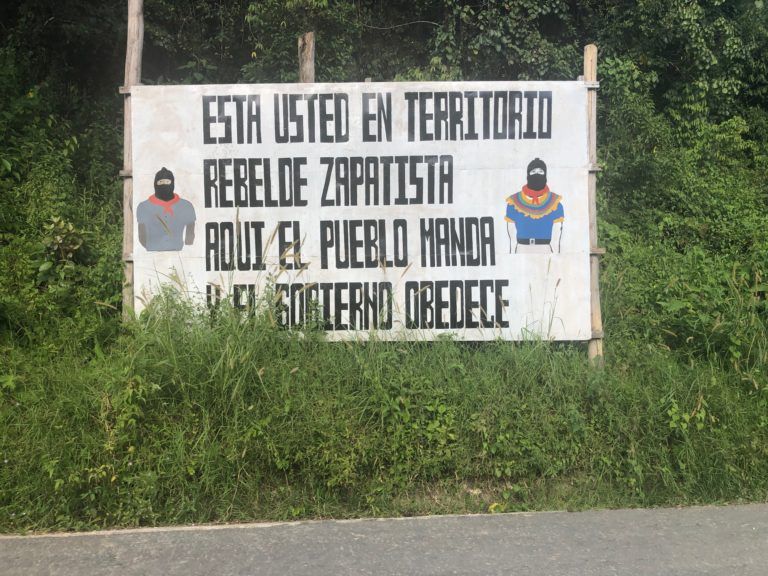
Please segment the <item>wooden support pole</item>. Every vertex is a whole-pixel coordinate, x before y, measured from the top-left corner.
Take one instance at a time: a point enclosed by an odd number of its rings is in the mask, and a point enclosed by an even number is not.
[[[587,100],[588,134],[588,148],[590,168],[588,178],[588,192],[590,227],[590,281],[591,303],[591,328],[592,334],[588,346],[588,354],[590,361],[597,365],[603,365],[603,330],[600,297],[599,277],[600,265],[600,255],[605,252],[598,245],[596,206],[597,154],[597,95],[596,91],[597,73],[597,47],[591,44],[584,47],[583,81],[589,84]]]
[[[298,38],[299,79],[300,83],[311,83],[315,82],[315,36],[313,30],[304,34]]]
[[[132,144],[131,123],[131,97],[130,90],[131,86],[140,84],[144,28],[143,15],[143,0],[128,0],[128,15],[127,38],[124,78],[124,84],[120,91],[124,96],[124,149],[123,168],[119,174],[123,179],[123,257],[124,271],[122,307],[123,321],[132,319],[134,307],[134,284],[133,239],[134,221],[133,206]]]

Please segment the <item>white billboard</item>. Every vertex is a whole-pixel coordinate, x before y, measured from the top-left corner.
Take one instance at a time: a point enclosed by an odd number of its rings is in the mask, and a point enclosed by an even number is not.
[[[280,325],[299,328],[307,322],[322,326],[333,339],[364,337],[430,339],[448,333],[465,340],[522,339],[589,340],[590,329],[587,86],[584,82],[433,82],[425,83],[375,83],[175,86],[132,87],[135,307],[140,311],[166,282],[203,303],[230,297],[236,306],[247,307],[267,301]]]

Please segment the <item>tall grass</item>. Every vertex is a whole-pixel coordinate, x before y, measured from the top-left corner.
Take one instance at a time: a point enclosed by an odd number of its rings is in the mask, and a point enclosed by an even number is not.
[[[52,360],[45,350],[4,346],[0,402],[0,529],[65,529],[262,519],[676,504],[764,498],[768,490],[768,387],[734,369],[707,362],[685,363],[663,348],[629,339],[609,343],[606,369],[592,370],[579,346],[556,346],[541,342],[471,344],[442,340],[432,343],[397,342],[331,343],[314,333],[293,334],[275,327],[267,314],[245,316],[225,306],[213,317],[169,298],[156,305],[106,350],[96,347],[90,355],[62,350]]]

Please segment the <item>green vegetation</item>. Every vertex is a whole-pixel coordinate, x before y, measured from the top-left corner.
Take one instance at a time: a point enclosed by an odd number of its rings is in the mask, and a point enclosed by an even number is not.
[[[147,23],[144,82],[294,81],[296,36],[311,26],[317,31],[318,80],[576,78],[581,65],[581,47],[591,40],[599,44],[600,238],[608,250],[601,275],[607,358],[604,370],[591,369],[580,346],[494,343],[328,343],[318,333],[290,334],[275,328],[267,312],[244,318],[223,305],[213,317],[171,297],[160,300],[131,326],[120,325],[121,186],[116,177],[121,159],[121,85],[125,3],[25,0],[0,7],[0,288],[0,531],[62,529],[255,519],[676,504],[765,499],[768,489],[768,314],[765,279],[768,260],[768,10],[761,1],[651,0],[636,3],[551,0],[475,3],[446,0],[376,2],[315,0],[232,2],[145,0]]]
[[[152,308],[140,325],[130,327],[106,352],[97,348],[88,360],[64,351],[52,360],[46,351],[12,350],[3,386],[4,434],[0,450],[6,460],[0,471],[3,490],[2,521],[5,528],[81,528],[162,523],[470,511],[474,512],[598,506],[675,504],[763,498],[768,482],[768,393],[735,373],[704,363],[685,365],[657,347],[636,342],[624,344],[603,372],[588,367],[583,349],[554,349],[548,344],[381,343],[329,343],[311,332],[300,338],[273,327],[268,315],[246,318],[225,307],[213,321],[170,298]]]

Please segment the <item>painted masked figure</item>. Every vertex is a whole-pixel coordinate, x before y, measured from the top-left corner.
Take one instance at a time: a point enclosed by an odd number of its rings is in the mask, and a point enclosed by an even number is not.
[[[155,193],[146,200],[140,203],[137,208],[138,234],[140,243],[149,251],[180,251],[184,245],[191,245],[194,240],[194,226],[196,218],[194,207],[189,201],[182,199],[174,191],[174,174],[164,167],[156,173],[154,183]]]
[[[549,253],[560,252],[560,242],[564,217],[564,210],[561,203],[562,197],[551,191],[547,184],[547,166],[541,159],[536,158],[527,166],[527,184],[523,186],[522,190],[508,197],[505,216],[510,242],[510,253],[537,252]]]

